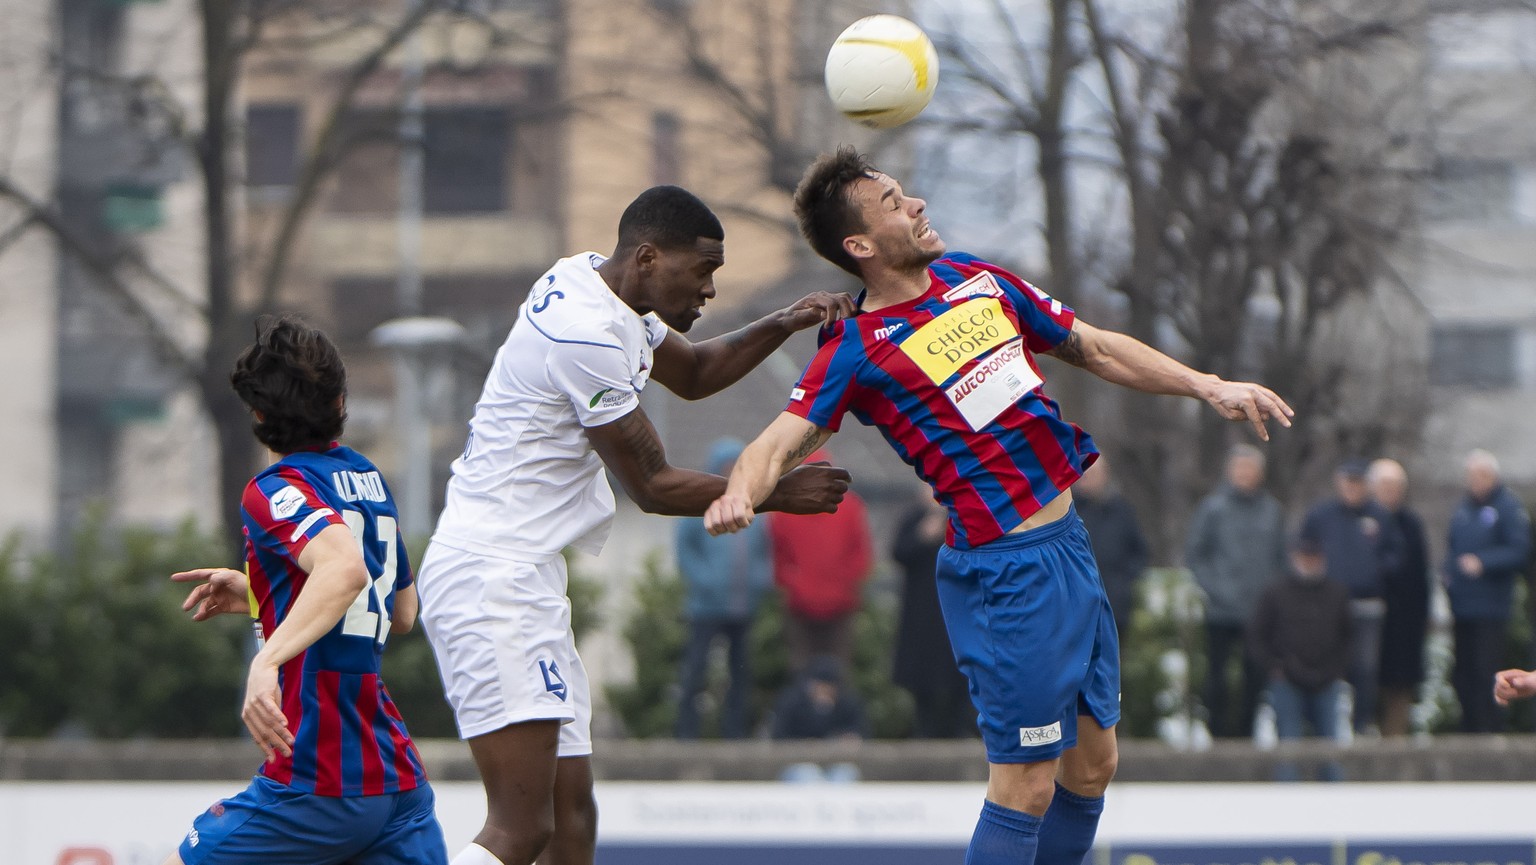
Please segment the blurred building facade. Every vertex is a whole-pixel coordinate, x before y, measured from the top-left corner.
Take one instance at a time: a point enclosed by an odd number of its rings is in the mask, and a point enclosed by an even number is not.
[[[1487,448],[1500,458],[1506,476],[1529,495],[1536,480],[1536,437],[1529,432],[1536,415],[1536,71],[1536,14],[1513,7],[1503,11],[1446,16],[1432,24],[1427,45],[1433,63],[1426,87],[1441,142],[1429,181],[1423,188],[1421,271],[1408,275],[1430,318],[1429,390],[1431,407],[1421,459],[1425,474],[1448,489],[1460,486],[1463,455],[1473,447]]]
[[[5,351],[15,353],[17,374],[7,386],[16,411],[3,426],[8,476],[29,492],[0,507],[0,529],[17,530],[45,542],[91,516],[162,525],[201,511],[210,499],[202,483],[215,461],[206,436],[198,436],[197,402],[184,393],[179,365],[201,340],[198,285],[203,266],[195,169],[180,142],[181,124],[196,126],[197,119],[167,111],[170,102],[196,106],[199,85],[196,21],[191,0],[110,3],[91,0],[30,3],[8,1],[0,78],[7,96],[0,127],[9,130],[3,166],[6,249],[0,249],[0,278],[5,284]],[[153,309],[169,339],[157,341],[141,314]]]
[[[8,87],[0,107],[0,175],[5,178],[4,194],[0,194],[0,362],[7,371],[5,422],[0,423],[0,470],[11,493],[0,500],[0,527],[32,534],[48,534],[55,518],[57,454],[54,395],[56,386],[57,256],[53,238],[44,228],[31,224],[25,206],[15,201],[14,194],[42,201],[50,196],[56,174],[58,82],[55,74],[36,74],[30,87]],[[46,55],[52,40],[38,37],[54,31],[48,7],[25,0],[0,0],[0,17],[10,23],[0,30],[0,79],[19,78],[22,71],[46,69]]]

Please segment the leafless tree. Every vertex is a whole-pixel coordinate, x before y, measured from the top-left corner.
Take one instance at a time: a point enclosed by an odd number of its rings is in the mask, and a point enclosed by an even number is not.
[[[1034,144],[1049,288],[1083,308],[1109,316],[1107,323],[1221,376],[1258,378],[1277,388],[1298,411],[1298,425],[1271,444],[1272,478],[1278,493],[1292,502],[1309,491],[1310,474],[1337,456],[1411,444],[1417,434],[1423,340],[1406,339],[1416,319],[1395,258],[1414,231],[1414,182],[1424,174],[1429,132],[1422,95],[1422,33],[1430,10],[1426,4],[1351,2],[1278,4],[1244,0],[1187,0],[1161,20],[1142,9],[1096,0],[1054,0],[1042,21],[1022,22],[1001,0],[989,0],[992,44],[965,38],[975,22],[942,38],[944,56],[966,81],[966,117],[992,135],[1015,131]],[[1076,382],[1097,436],[1117,457],[1117,472],[1166,554],[1175,548],[1190,504],[1219,474],[1224,449],[1241,431],[1185,402],[1112,392],[1096,382]],[[1098,193],[1113,203],[1095,208]]]

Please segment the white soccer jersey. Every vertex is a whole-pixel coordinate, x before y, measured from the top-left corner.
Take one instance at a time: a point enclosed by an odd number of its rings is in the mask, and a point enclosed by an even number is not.
[[[616,506],[601,463],[582,428],[606,424],[634,410],[650,374],[653,354],[669,330],[654,314],[636,315],[595,272],[605,256],[588,252],[560,260],[534,286],[504,344],[499,349],[476,407],[465,451],[453,464],[445,505],[433,539],[464,550],[529,562],[545,560],[568,545],[593,554],[602,549]]]

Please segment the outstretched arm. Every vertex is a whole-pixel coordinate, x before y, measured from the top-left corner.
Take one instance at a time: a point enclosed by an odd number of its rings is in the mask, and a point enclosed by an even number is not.
[[[818,426],[794,414],[783,412],[739,456],[732,471],[728,486],[722,495],[710,505],[705,515],[705,526],[713,535],[738,531],[750,525],[756,511],[771,509],[766,506],[768,496],[783,475],[800,464],[832,435],[832,431]]]
[[[1077,318],[1067,339],[1047,353],[1063,361],[1081,367],[1110,382],[1148,393],[1195,397],[1204,400],[1229,420],[1248,420],[1260,438],[1267,441],[1269,436],[1265,421],[1273,420],[1288,428],[1294,412],[1277,394],[1262,385],[1245,382],[1229,382],[1211,374],[1196,371],[1128,335],[1096,328]]]
[[[716,393],[739,380],[764,360],[794,333],[816,325],[828,325],[855,312],[853,300],[845,293],[815,292],[790,305],[731,333],[696,343],[677,333],[670,333],[655,352],[652,378],[685,399],[696,400]]]
[[[633,500],[648,513],[683,516],[699,516],[726,491],[726,479],[717,475],[670,466],[655,428],[639,406],[615,421],[586,430],[594,448]],[[844,470],[828,466],[808,466],[781,481],[777,473],[767,487],[773,494],[763,504],[763,510],[779,510],[795,513],[817,513],[834,511],[847,489],[849,474]]]

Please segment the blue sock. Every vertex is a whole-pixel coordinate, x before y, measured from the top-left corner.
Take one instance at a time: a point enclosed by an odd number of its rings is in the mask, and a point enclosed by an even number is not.
[[[1038,835],[1042,822],[1041,817],[1008,808],[988,800],[984,805],[964,860],[965,865],[1034,865]]]
[[[1041,823],[1036,861],[1040,865],[1081,865],[1092,846],[1104,805],[1104,797],[1086,797],[1067,790],[1058,783],[1055,787],[1054,797]]]

